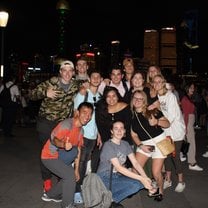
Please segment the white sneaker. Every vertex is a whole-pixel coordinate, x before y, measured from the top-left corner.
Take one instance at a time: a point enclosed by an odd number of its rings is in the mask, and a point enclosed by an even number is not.
[[[199,171],[203,171],[203,168],[202,168],[196,164],[194,165],[189,165],[189,169],[192,170]]]
[[[180,158],[181,162],[182,162],[186,161],[187,157],[186,159],[186,155],[185,157],[181,151],[180,153]]]
[[[185,183],[183,182],[179,182],[176,187],[175,190],[177,192],[183,192],[183,191],[185,188]]]
[[[81,192],[76,192],[74,195],[74,203],[77,204],[83,204],[83,200],[82,197]]]
[[[208,158],[208,151],[206,152],[202,155],[202,156],[206,158]]]
[[[163,185],[163,189],[166,189],[172,186],[172,181],[165,180]]]

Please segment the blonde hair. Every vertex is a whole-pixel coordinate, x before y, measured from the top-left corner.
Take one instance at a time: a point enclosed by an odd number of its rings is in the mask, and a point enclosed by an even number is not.
[[[162,95],[166,94],[168,90],[166,87],[166,82],[167,84],[166,80],[162,74],[158,74],[154,76],[152,81],[156,80],[154,79],[156,78],[160,78],[161,79],[163,84],[163,89],[162,87],[163,91]],[[161,94],[160,93],[160,95],[161,95]]]
[[[153,68],[157,69],[158,74],[161,74],[161,70],[159,66],[155,65],[150,65],[148,68],[146,80],[147,83],[152,83],[153,80],[154,79],[149,76],[149,71],[151,67],[155,67]]]
[[[133,98],[136,93],[141,94],[144,99],[143,102],[143,107],[142,112],[146,112],[147,107],[148,105],[147,96],[145,92],[141,90],[135,90],[132,94],[131,98],[130,107],[132,112],[136,111],[135,110],[134,106],[133,105]]]

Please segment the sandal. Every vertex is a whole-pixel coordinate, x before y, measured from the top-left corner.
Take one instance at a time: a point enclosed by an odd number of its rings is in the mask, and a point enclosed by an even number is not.
[[[159,202],[163,200],[163,196],[164,195],[160,194],[154,198],[154,200]]]
[[[159,190],[159,188],[156,188],[158,189],[154,192],[153,193],[149,192],[148,195],[150,197],[155,197],[160,195]]]

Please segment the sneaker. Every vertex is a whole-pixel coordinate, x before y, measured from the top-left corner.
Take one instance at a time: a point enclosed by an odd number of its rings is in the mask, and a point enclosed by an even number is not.
[[[185,188],[185,183],[183,182],[179,182],[176,187],[175,190],[177,192],[183,192],[183,191]]]
[[[77,192],[76,194],[75,192],[74,199],[74,203],[77,204],[83,204],[83,200],[81,194],[81,192]]]
[[[192,170],[199,171],[203,171],[203,168],[202,168],[196,164],[192,165],[189,165],[189,169]]]
[[[57,199],[59,198],[55,199],[56,198],[50,198],[45,192],[41,198],[43,201],[50,202],[50,201],[57,202],[57,203],[62,201],[62,199]]]
[[[163,185],[163,189],[166,189],[172,186],[172,181],[165,180]]]
[[[206,158],[208,158],[208,151],[206,152],[202,155],[202,156]]]
[[[185,160],[187,159],[185,155],[184,156],[182,152],[180,152],[180,158],[181,162],[187,161]]]

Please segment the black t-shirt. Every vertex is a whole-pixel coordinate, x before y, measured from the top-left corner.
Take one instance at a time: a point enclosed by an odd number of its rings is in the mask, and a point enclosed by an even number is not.
[[[151,139],[143,129],[143,128],[148,132],[151,137],[153,138],[157,136],[158,136],[164,132],[162,128],[159,126],[150,126],[148,119],[143,116],[142,113],[137,113],[137,114],[139,121],[138,121],[136,116],[135,113],[132,119],[132,129],[138,136],[141,141],[143,141]],[[155,117],[158,119],[162,117],[163,117],[163,115],[161,111],[158,111],[157,115]],[[141,123],[143,127],[142,129],[141,125],[139,124]],[[140,121],[140,123],[138,122]]]

